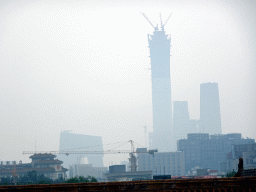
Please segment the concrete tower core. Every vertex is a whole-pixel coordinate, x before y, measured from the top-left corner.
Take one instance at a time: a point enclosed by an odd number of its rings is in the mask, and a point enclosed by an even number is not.
[[[160,31],[156,26],[153,35],[148,35],[148,39],[150,52],[151,64],[152,89],[152,96],[153,118],[153,123],[152,146],[149,148],[156,148],[160,151],[165,152],[175,150],[172,144],[172,113],[171,92],[170,69],[170,45],[171,41],[170,36],[166,35],[163,26]]]

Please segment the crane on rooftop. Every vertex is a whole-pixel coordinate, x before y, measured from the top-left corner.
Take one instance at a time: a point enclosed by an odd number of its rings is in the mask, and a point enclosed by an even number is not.
[[[166,25],[172,14],[173,13],[170,14],[164,24],[162,22],[161,12],[160,15],[160,22],[162,31],[164,31],[164,26]],[[152,23],[144,13],[142,13],[142,14],[150,24],[155,30],[156,31],[160,30],[158,28],[158,23],[155,27]]]

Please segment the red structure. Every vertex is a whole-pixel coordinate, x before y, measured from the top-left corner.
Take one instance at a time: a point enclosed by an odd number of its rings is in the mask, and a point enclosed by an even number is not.
[[[172,192],[255,192],[256,188],[256,177],[239,177],[237,178],[228,178],[206,179],[185,179],[157,180],[138,181],[118,182],[111,182],[91,183],[69,184],[40,185],[13,186],[0,186],[0,192],[5,191],[10,191],[14,192],[19,191],[38,192],[36,191],[58,192],[63,191],[61,192],[96,191],[98,192],[103,191],[146,191],[151,192],[155,191]]]

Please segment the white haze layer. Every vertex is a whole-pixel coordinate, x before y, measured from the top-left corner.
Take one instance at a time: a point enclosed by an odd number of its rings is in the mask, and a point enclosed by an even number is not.
[[[43,151],[58,150],[60,132],[64,130],[71,130],[76,133],[102,136],[103,143],[110,143],[134,140],[138,146],[145,146],[144,126],[148,126],[148,131],[152,131],[152,107],[150,61],[147,34],[152,34],[153,29],[140,12],[144,12],[154,24],[159,23],[159,14],[161,11],[164,22],[170,13],[173,13],[166,26],[166,32],[171,35],[171,71],[172,101],[179,100],[188,101],[190,118],[199,120],[200,83],[217,82],[219,86],[222,127],[222,133],[241,133],[244,138],[248,137],[256,139],[255,127],[256,123],[255,63],[256,1],[203,0],[181,1],[176,0],[164,1],[102,1],[98,0],[90,1],[68,0],[0,0],[0,146],[1,160],[22,160],[30,163],[29,155],[22,155],[22,151],[45,150]],[[119,163],[120,160],[127,160],[127,155],[111,156],[105,156],[105,165]],[[128,144],[120,149],[131,149]],[[111,148],[106,145],[105,150]]]

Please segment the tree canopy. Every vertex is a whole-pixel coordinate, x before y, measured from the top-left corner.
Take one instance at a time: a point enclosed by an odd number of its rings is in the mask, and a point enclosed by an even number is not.
[[[89,176],[87,177],[82,176],[78,176],[64,180],[63,178],[59,178],[55,180],[50,179],[52,178],[47,177],[43,174],[38,174],[36,171],[32,170],[34,171],[30,171],[23,175],[17,176],[14,177],[14,176],[1,177],[0,180],[0,185],[17,185],[36,184],[43,184],[62,183],[80,183],[93,182],[97,182],[97,179],[94,177]]]

